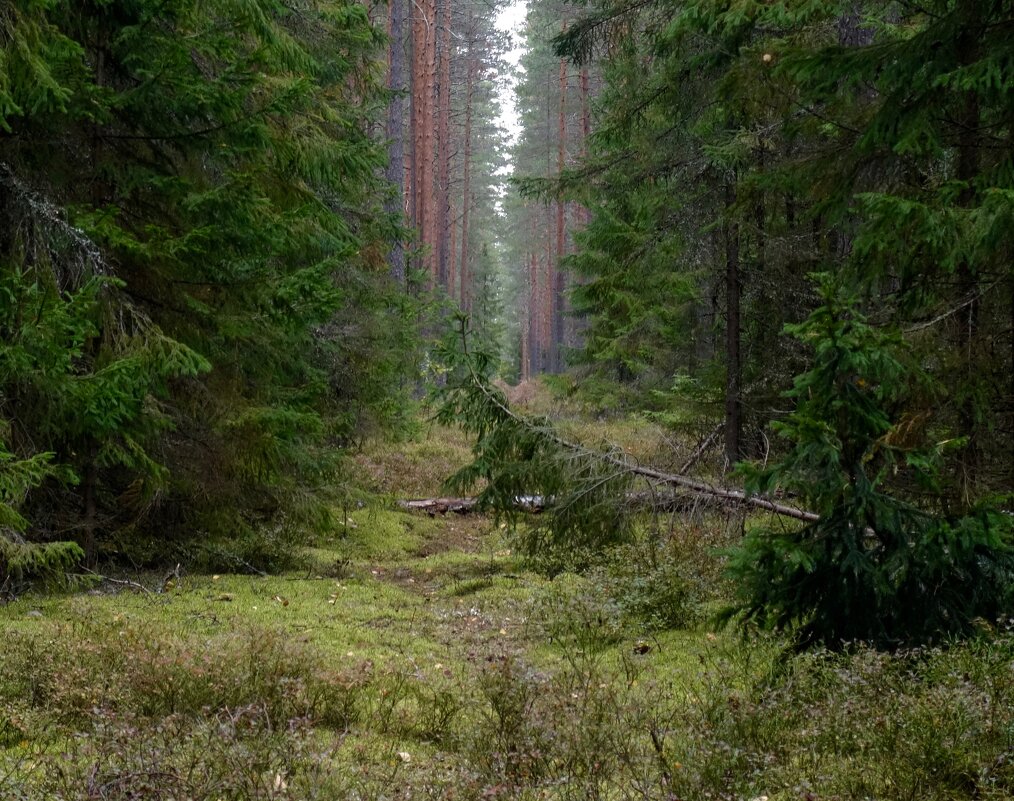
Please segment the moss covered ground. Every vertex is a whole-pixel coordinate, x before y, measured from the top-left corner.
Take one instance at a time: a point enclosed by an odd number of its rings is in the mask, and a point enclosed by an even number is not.
[[[65,595],[27,595],[0,608],[0,799],[200,799],[660,799],[1000,799],[1014,792],[1014,638],[1006,631],[985,628],[982,639],[944,649],[890,655],[859,648],[847,655],[790,655],[778,639],[713,628],[707,612],[717,602],[713,592],[666,593],[688,570],[667,573],[655,554],[642,574],[639,552],[623,552],[589,574],[543,577],[512,552],[510,533],[484,518],[415,516],[397,510],[390,497],[436,495],[441,480],[468,455],[468,444],[455,432],[425,427],[416,442],[370,444],[358,458],[359,480],[377,499],[350,512],[340,528],[301,554],[302,569],[280,575],[182,575],[160,591],[160,576],[130,576],[152,592],[109,582]],[[712,576],[718,557],[680,544],[699,521],[672,538],[666,560],[702,560],[691,569]],[[627,420],[612,431],[645,448],[652,432]],[[669,603],[672,615],[652,616]]]

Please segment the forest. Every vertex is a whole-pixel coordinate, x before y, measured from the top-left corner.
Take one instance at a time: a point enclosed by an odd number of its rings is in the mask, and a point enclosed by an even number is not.
[[[1004,799],[1014,794],[1014,1],[988,0],[0,0],[0,627],[0,798],[18,801],[481,799],[792,801]]]

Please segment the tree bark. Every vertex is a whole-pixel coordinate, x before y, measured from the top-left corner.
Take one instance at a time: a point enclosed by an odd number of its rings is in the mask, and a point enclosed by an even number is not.
[[[472,14],[469,10],[468,25],[470,37],[468,46],[469,52],[467,57],[464,136],[462,218],[459,279],[460,283],[459,297],[462,309],[468,313],[471,309],[471,272],[469,262],[469,245],[471,198],[472,123],[474,91],[477,69],[477,61],[472,50],[474,43],[471,39],[472,27]]]
[[[726,257],[726,298],[727,304],[726,353],[725,422],[726,457],[730,467],[742,458],[741,438],[742,427],[741,412],[741,390],[740,331],[741,325],[740,302],[741,298],[738,225],[732,218],[732,208],[736,200],[735,176],[729,176],[725,188],[725,221],[724,225]]]
[[[658,493],[646,492],[628,492],[623,499],[624,504],[632,508],[638,508],[669,512],[691,512],[706,508],[723,507],[733,502],[726,499],[716,498],[707,498],[689,493]],[[402,499],[397,501],[398,507],[406,511],[423,512],[431,516],[453,514],[466,515],[484,512],[477,497],[432,497],[434,498]],[[545,497],[537,495],[517,497],[515,505],[516,510],[537,514],[552,508]]]
[[[528,354],[529,360],[527,377],[529,378],[538,373],[538,362],[540,346],[539,338],[540,320],[539,287],[539,270],[538,257],[536,249],[535,226],[533,221],[532,251],[529,255],[529,343]]]
[[[449,215],[449,226],[448,243],[449,247],[448,262],[448,295],[454,299],[458,299],[460,308],[460,298],[457,274],[457,228],[458,224],[457,209],[455,203],[451,200]]]
[[[964,184],[958,198],[958,205],[969,210],[975,205],[976,193],[974,182],[979,172],[980,149],[979,132],[981,118],[978,93],[970,88],[961,99],[962,107],[959,111],[957,158],[957,179]],[[965,258],[958,267],[959,286],[962,300],[969,298],[958,332],[958,344],[964,355],[966,372],[965,381],[972,386],[978,379],[978,368],[976,354],[980,318],[979,281],[972,264]],[[965,496],[971,498],[980,467],[982,448],[973,392],[967,392],[959,410],[961,433],[968,438],[968,444],[962,449],[960,461],[963,474],[960,478]],[[957,43],[958,61],[962,67],[967,67],[977,62],[979,47],[976,30],[971,23],[978,18],[977,0],[962,0],[956,12],[960,17],[958,24],[963,27]]]
[[[454,292],[449,280],[450,220],[450,168],[451,150],[450,146],[451,44],[451,0],[442,0],[440,20],[438,93],[439,97],[437,147],[439,166],[437,186],[437,216],[436,220],[437,234],[434,244],[437,249],[437,281],[452,297]]]
[[[426,23],[423,92],[425,106],[424,123],[424,152],[423,191],[425,211],[423,242],[428,248],[426,259],[431,287],[437,284],[438,217],[436,192],[437,170],[436,124],[437,120],[436,98],[437,84],[437,0],[425,0],[424,4]]]
[[[552,230],[547,208],[543,267],[543,271],[539,288],[541,313],[539,363],[538,372],[543,373],[549,372],[551,366],[549,362],[552,338],[553,289],[555,285],[555,250],[552,240]]]
[[[404,132],[404,28],[405,0],[389,0],[389,64],[388,87],[393,94],[389,100],[386,134],[388,142],[388,164],[385,177],[395,188],[395,193],[384,207],[387,212],[401,221],[404,209],[405,177]],[[388,257],[389,273],[396,284],[400,286],[406,285],[404,246],[399,237],[392,242]]]
[[[414,0],[409,0],[412,9],[411,22],[412,67],[410,100],[411,116],[411,143],[410,166],[411,185],[410,202],[410,218],[418,237],[423,235],[425,209],[422,192],[423,184],[421,177],[425,160],[424,155],[424,112],[423,87],[426,29],[426,24],[421,7]],[[417,259],[414,267],[418,268],[423,266]]]
[[[556,373],[562,369],[562,357],[564,334],[565,308],[565,276],[562,267],[565,248],[565,203],[559,196],[556,200],[556,268],[553,285],[550,289],[552,296],[551,314],[552,322],[552,333],[550,345],[551,354],[550,367]],[[565,163],[566,141],[566,104],[568,85],[568,71],[566,59],[560,59],[559,70],[559,100],[557,134],[558,143],[557,152],[557,176],[562,175]],[[565,32],[568,24],[564,18],[561,29]]]

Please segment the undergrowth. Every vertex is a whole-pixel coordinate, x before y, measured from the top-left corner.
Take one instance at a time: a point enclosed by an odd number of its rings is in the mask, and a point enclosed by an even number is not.
[[[992,630],[965,644],[890,654],[859,646],[846,653],[788,654],[779,640],[657,631],[647,639],[635,638],[620,606],[596,599],[593,578],[564,575],[528,594],[529,623],[519,638],[499,637],[446,652],[446,663],[376,661],[367,653],[345,660],[281,627],[249,627],[208,637],[121,618],[12,629],[0,658],[0,796],[15,799],[321,799],[365,798],[738,799],[1001,799],[1014,792],[1014,633]],[[492,615],[494,607],[475,598],[471,615]]]
[[[1014,628],[982,624],[974,638],[933,648],[885,653],[863,646],[797,655],[780,636],[708,631],[711,613],[727,595],[720,552],[737,533],[717,516],[639,521],[633,540],[612,550],[580,573],[563,572],[551,579],[514,551],[508,533],[486,521],[416,518],[388,509],[352,509],[331,537],[293,555],[306,569],[276,576],[184,575],[163,593],[112,595],[104,584],[86,594],[25,597],[0,609],[6,638],[0,653],[0,798],[16,801],[325,801],[378,799],[724,801],[816,801],[1004,800],[1014,793]],[[381,473],[401,460],[374,454],[365,460]]]

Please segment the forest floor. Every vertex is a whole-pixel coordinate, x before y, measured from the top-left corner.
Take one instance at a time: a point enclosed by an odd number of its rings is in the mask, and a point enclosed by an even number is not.
[[[723,538],[719,521],[670,530],[671,548],[653,551],[646,574],[630,579],[630,562],[641,564],[642,551],[629,551],[591,574],[547,577],[513,554],[509,533],[484,517],[427,517],[398,512],[387,498],[437,495],[442,481],[470,452],[460,433],[428,426],[414,442],[370,444],[357,459],[360,480],[379,500],[350,514],[343,529],[304,553],[305,568],[282,575],[184,575],[160,593],[107,584],[77,594],[26,596],[0,609],[0,799],[425,799],[640,799],[1007,798],[1014,785],[1014,643],[1001,631],[980,643],[898,657],[858,648],[852,655],[788,655],[779,640],[714,627],[709,621],[717,596],[688,583],[687,575],[713,576],[720,558],[687,536]],[[657,448],[659,431],[643,421],[606,422],[610,438],[633,450]],[[156,588],[159,576],[131,578]]]

